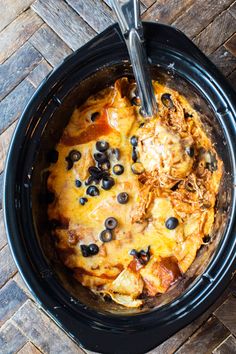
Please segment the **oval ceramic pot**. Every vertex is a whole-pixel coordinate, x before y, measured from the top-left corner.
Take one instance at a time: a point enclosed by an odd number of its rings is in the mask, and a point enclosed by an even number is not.
[[[154,23],[144,23],[144,28],[152,78],[160,81],[182,93],[199,113],[206,128],[213,140],[217,151],[224,162],[225,170],[216,207],[216,217],[212,241],[209,245],[201,248],[195,261],[181,281],[166,294],[156,297],[139,310],[126,309],[111,302],[104,302],[74,280],[68,270],[63,267],[54,251],[47,220],[47,206],[42,197],[46,189],[46,175],[44,171],[48,166],[47,155],[51,148],[58,142],[74,108],[82,103],[90,95],[111,84],[119,77],[132,75],[128,54],[117,25],[113,25],[70,56],[44,80],[27,106],[19,121],[11,143],[6,164],[4,184],[4,208],[6,228],[10,247],[19,270],[29,288],[42,307],[74,340],[87,349],[102,353],[143,353],[156,346],[201,314],[215,301],[227,285],[236,266],[235,180],[236,96],[232,89],[216,68],[198,49],[188,38],[174,28]]]

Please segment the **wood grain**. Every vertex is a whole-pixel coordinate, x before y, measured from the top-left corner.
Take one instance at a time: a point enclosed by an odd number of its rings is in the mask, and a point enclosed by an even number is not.
[[[236,22],[230,12],[224,11],[220,16],[216,17],[212,23],[197,36],[194,40],[195,43],[205,54],[209,55],[228,39],[236,30]],[[220,27],[220,31],[218,30]]]
[[[49,74],[52,69],[52,67],[48,64],[46,60],[43,59],[37,67],[28,75],[26,79],[36,88],[40,85],[43,79]]]
[[[65,42],[71,49],[75,50],[84,44],[95,35],[96,32],[90,27],[76,14],[72,8],[62,1],[58,0],[38,0],[31,6],[43,19],[47,23]]]
[[[9,126],[19,117],[30,98],[35,91],[35,87],[27,80],[25,79],[3,100],[0,103],[0,114],[1,118],[0,123],[0,133],[1,133]]]
[[[42,59],[42,56],[28,43],[26,43],[13,55],[8,59],[0,67],[0,100],[2,99],[27,76],[29,72],[33,70],[33,68],[37,66]]]
[[[235,1],[229,9],[229,11],[236,20],[236,3]]]
[[[168,24],[172,23],[174,20],[194,2],[194,0],[170,0],[168,1],[168,5],[167,7],[166,0],[157,0],[145,13],[143,17],[144,20],[153,21],[153,20]]]
[[[222,72],[223,74],[227,76],[228,75],[236,68],[236,56],[232,55],[224,46],[222,46],[219,48],[208,57],[214,62],[214,63]]]
[[[155,3],[156,0],[142,0],[142,3],[148,8],[149,7],[154,3]]]
[[[16,313],[12,318],[12,320],[28,337],[39,349],[45,353],[59,353],[82,354],[83,352],[79,347],[68,338],[64,332],[57,327],[55,323],[50,320],[46,315],[38,310],[31,300],[28,300]],[[44,340],[47,338],[47,341]]]
[[[213,349],[218,345],[230,334],[229,330],[225,328],[221,322],[213,316],[196,332],[192,336],[180,349],[176,351],[176,354],[184,354],[188,353],[195,354],[211,354]]]
[[[18,286],[13,280],[10,280],[5,286],[0,289],[0,327],[2,326],[4,322],[12,316],[20,307],[27,299],[27,297],[25,294]]]
[[[232,332],[232,334],[236,335],[236,299],[235,297],[231,295],[214,313],[217,318]]]
[[[51,30],[51,28],[47,25],[45,24],[31,37],[30,42],[44,57],[52,66],[56,66],[57,65],[67,56],[72,53],[72,51],[61,39],[55,32]]]
[[[232,53],[232,55],[236,57],[236,33],[228,40],[227,40],[225,44],[224,45],[224,46],[228,51]],[[236,20],[235,21],[236,23]]]
[[[94,29],[98,33],[102,31],[114,22],[114,17],[113,13],[107,5],[106,5],[102,2],[95,0],[78,1],[76,0],[66,0],[67,3]]]
[[[34,0],[1,0],[0,5],[1,5],[0,20],[0,31],[10,23],[21,13],[31,5]]]
[[[2,204],[3,194],[3,178],[4,176],[2,172],[0,175],[0,210],[2,208]]]
[[[10,250],[8,245],[6,245],[0,252],[0,289],[16,272],[17,271],[16,266],[11,255]]]
[[[27,340],[26,338],[20,331],[12,322],[13,321],[9,321],[0,328],[0,342],[1,354],[8,354],[15,353],[23,347]]]
[[[14,275],[13,279],[17,284],[24,292],[27,296],[29,298],[33,300],[34,300],[34,298],[30,291],[26,285],[19,272],[18,272]]]
[[[27,342],[17,354],[41,354],[42,352],[34,346],[31,342]]]
[[[11,126],[0,135],[0,173],[3,171],[4,167],[5,161],[7,154],[10,142],[15,129],[16,125],[17,122],[14,122]]]
[[[0,210],[0,250],[6,245],[7,241],[5,229],[4,225],[3,214],[3,210]]]
[[[222,1],[214,0],[215,1],[209,0],[195,0],[193,4],[172,24],[182,31],[191,38],[195,36],[201,31],[219,14],[231,4],[233,3],[233,0],[220,0]]]
[[[231,85],[234,89],[236,92],[236,70],[235,70],[229,75],[228,79]]]
[[[236,352],[236,338],[231,335],[225,339],[216,349],[214,349],[212,353],[215,354],[232,354]]]
[[[214,311],[215,310],[219,307],[222,302],[228,298],[230,291],[230,285],[211,307],[206,310],[203,314],[193,321],[188,325],[176,333],[160,345],[148,353],[149,354],[172,354],[176,352],[189,338],[194,333],[209,319]],[[231,285],[233,281],[229,284]]]
[[[21,15],[7,27],[3,30],[1,34],[0,49],[0,64],[5,61],[8,57],[24,44],[32,35],[43,23],[42,19],[34,12],[30,9]]]

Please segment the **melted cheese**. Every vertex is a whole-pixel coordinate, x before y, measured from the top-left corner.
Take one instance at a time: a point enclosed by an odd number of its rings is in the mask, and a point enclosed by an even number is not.
[[[183,97],[176,92],[155,82],[153,84],[159,108],[157,117],[145,120],[139,113],[139,106],[131,106],[131,97],[135,85],[126,78],[115,81],[115,85],[91,97],[79,108],[75,110],[56,149],[59,154],[58,161],[49,167],[48,189],[55,194],[55,200],[48,208],[49,220],[56,219],[62,224],[53,231],[56,247],[65,265],[74,270],[74,275],[83,285],[100,294],[109,294],[114,301],[128,307],[138,307],[144,302],[138,298],[142,293],[151,296],[165,292],[189,267],[193,261],[205,235],[210,233],[214,220],[214,207],[222,172],[222,164],[204,130],[197,114]],[[111,165],[109,173],[115,179],[115,185],[109,190],[105,190],[98,184],[100,195],[92,197],[87,195],[85,183],[89,176],[88,167],[97,165],[94,159],[95,145],[98,140],[108,142],[110,147],[107,152]],[[113,241],[104,243],[98,238],[104,227],[104,223],[107,217],[115,217],[119,224],[113,231]],[[138,161],[143,164],[144,171],[140,176],[132,173],[132,146],[129,138],[134,135],[138,137]],[[146,250],[150,245],[150,260],[143,263],[129,254],[133,248],[138,252]],[[96,244],[100,250],[95,256],[83,257],[80,245]],[[212,172],[207,166],[201,151],[207,151],[216,157],[217,169]],[[81,154],[81,159],[73,164],[71,169],[67,169],[67,158],[71,150],[78,150]],[[169,217],[176,217],[180,223],[173,231],[166,228],[165,222]],[[162,102],[161,97],[163,93],[170,93],[174,108],[167,108]],[[127,204],[118,204],[117,195],[122,192],[128,192],[129,200]],[[112,172],[112,167],[118,163],[124,167],[124,173],[118,176]],[[120,149],[120,158],[118,162],[112,151],[115,147]],[[196,153],[191,158],[186,151],[191,145]],[[81,205],[79,200],[83,196],[89,200],[85,205]],[[75,182],[78,178],[82,183],[82,187],[76,187]],[[98,112],[96,120],[92,122],[91,117],[94,112]],[[188,112],[192,116],[185,118],[184,112]],[[175,190],[170,189],[179,182]]]

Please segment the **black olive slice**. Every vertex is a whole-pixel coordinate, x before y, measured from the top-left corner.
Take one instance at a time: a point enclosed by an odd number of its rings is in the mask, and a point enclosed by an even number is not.
[[[138,158],[138,155],[135,147],[133,147],[132,154],[132,158],[133,162],[136,162]]]
[[[106,160],[108,161],[101,162],[103,163],[98,163],[98,165],[99,169],[103,171],[107,171],[109,170],[111,166],[110,161]]]
[[[109,177],[103,177],[102,182],[102,188],[105,190],[109,190],[114,186],[115,182],[113,178],[108,176]]]
[[[80,180],[76,179],[75,182],[76,187],[78,187],[78,188],[82,186],[82,182]]]
[[[104,224],[106,228],[106,229],[111,230],[112,230],[117,227],[118,223],[116,219],[114,217],[110,217],[105,220],[105,224]]]
[[[81,157],[81,153],[80,152],[76,150],[71,150],[73,151],[70,151],[69,155],[69,159],[73,162],[79,161]]]
[[[106,152],[104,151],[108,150],[109,146],[109,143],[105,141],[97,141],[96,144],[96,149],[100,152]]]
[[[134,256],[134,258],[136,258],[139,262],[142,266],[143,265],[147,264],[150,259],[151,256],[150,251],[150,246],[148,246],[147,250],[142,250],[138,252],[137,250],[133,249],[130,251],[130,255]]]
[[[138,138],[136,136],[132,136],[130,139],[130,142],[132,146],[136,147],[138,144]]]
[[[98,163],[102,163],[106,161],[107,161],[107,155],[103,152],[99,152],[94,154],[94,158]]]
[[[67,156],[65,159],[67,162],[67,170],[68,170],[72,169],[73,165],[73,161]]]
[[[110,242],[112,239],[112,234],[111,230],[107,229],[105,230],[104,230],[100,233],[99,237],[102,242]]]
[[[178,225],[179,223],[178,219],[174,217],[171,217],[167,219],[165,223],[166,228],[170,230],[171,230],[175,229]]]
[[[88,187],[86,191],[86,195],[87,194],[93,197],[96,196],[98,196],[100,194],[99,190],[96,186],[92,185]]]
[[[80,247],[83,257],[87,257],[91,255],[90,254],[89,247],[86,245],[80,245]]]
[[[82,196],[79,200],[79,201],[81,205],[85,205],[88,200],[87,198],[83,197]]]
[[[112,155],[113,153],[118,161],[119,161],[120,157],[120,150],[117,148],[113,148],[112,151]]]
[[[172,109],[175,108],[175,107],[171,98],[171,94],[167,93],[164,93],[163,95],[162,93],[161,100],[164,106],[168,108],[168,109]]]
[[[90,244],[88,247],[90,255],[96,255],[99,251],[99,247],[95,244]]]
[[[117,201],[121,204],[126,204],[128,202],[129,198],[129,197],[128,193],[124,192],[120,193],[119,193],[117,197]]]
[[[124,167],[122,165],[118,164],[117,164],[113,166],[113,173],[117,175],[119,175],[123,174],[124,170]]]
[[[142,164],[143,163],[137,162],[133,164],[132,163],[131,169],[133,173],[138,175],[143,173],[144,172],[144,168]]]

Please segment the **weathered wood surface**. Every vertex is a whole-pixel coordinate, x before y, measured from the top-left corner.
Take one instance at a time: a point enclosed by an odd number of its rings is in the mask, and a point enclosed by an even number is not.
[[[109,0],[0,0],[1,9],[0,14],[0,354],[14,353],[27,354],[71,354],[83,352],[45,313],[36,306],[33,298],[17,271],[8,246],[3,221],[2,200],[2,191],[4,164],[10,140],[18,120],[29,99],[46,75],[68,55],[81,46],[98,33],[114,22]],[[175,26],[191,37],[196,44],[203,50],[228,79],[236,89],[236,0],[142,0],[141,5],[142,19],[150,21],[157,21]],[[209,353],[222,354],[236,353],[236,277],[217,301],[204,314],[156,348],[150,351],[149,354],[170,354],[174,353],[193,354]]]

